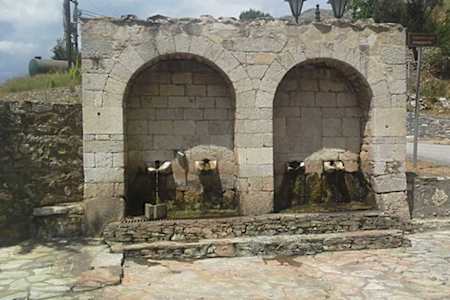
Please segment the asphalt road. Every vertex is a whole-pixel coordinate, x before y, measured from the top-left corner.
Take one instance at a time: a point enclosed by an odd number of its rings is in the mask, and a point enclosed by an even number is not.
[[[423,143],[419,143],[418,150],[418,154],[419,160],[422,160],[437,163],[443,165],[450,165],[450,145],[442,145]],[[413,152],[413,143],[407,143],[407,153],[409,158],[412,158]]]

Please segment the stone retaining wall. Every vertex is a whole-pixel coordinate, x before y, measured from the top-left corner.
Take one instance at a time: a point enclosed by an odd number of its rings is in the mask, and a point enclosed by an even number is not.
[[[240,217],[223,219],[185,220],[150,222],[123,223],[119,222],[112,223],[106,226],[103,236],[108,243],[136,243],[162,241],[196,241],[204,239],[217,239],[263,235],[267,236],[297,234],[315,234],[367,230],[400,228],[401,224],[398,217],[383,216],[376,212],[362,212],[360,213],[301,214],[297,215],[283,214],[266,215],[254,217]]]
[[[425,115],[423,111],[419,118],[419,138],[424,139],[429,139],[433,140],[440,139],[450,139],[450,117],[438,117]],[[408,116],[408,135],[414,135],[414,113],[409,111]]]
[[[417,176],[411,173],[408,173],[408,196],[412,217],[416,219],[450,217],[450,177],[443,177]]]
[[[163,260],[170,259],[181,260],[204,259],[208,258],[227,257],[266,256],[272,257],[276,256],[280,257],[310,255],[314,255],[325,252],[334,251],[341,251],[394,248],[410,246],[410,241],[404,237],[402,231],[394,230],[381,230],[383,231],[356,232],[333,234],[276,236],[272,237],[263,236],[247,238],[241,238],[217,240],[204,240],[192,243],[162,242],[150,244],[138,244],[116,249],[111,249],[114,251],[123,251],[126,257],[145,257],[146,259]]]
[[[79,102],[70,104],[64,103],[55,104],[34,98],[30,102],[27,95],[27,101],[0,101],[0,242],[12,239],[27,237],[32,229],[31,220],[33,209],[37,207],[48,206],[69,202],[78,202],[82,200],[82,184],[83,180],[81,106]]]

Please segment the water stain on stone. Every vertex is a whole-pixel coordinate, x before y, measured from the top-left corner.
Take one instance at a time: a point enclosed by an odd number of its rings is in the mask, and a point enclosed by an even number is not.
[[[275,261],[279,263],[279,265],[283,266],[287,266],[298,267],[296,268],[302,267],[303,264],[299,262],[295,261],[296,260],[292,257],[285,257],[279,256],[281,257],[267,258],[263,258],[264,263],[266,264],[271,261]]]
[[[135,263],[139,265],[150,266],[148,267],[158,266],[162,264],[160,263],[155,261],[151,261],[143,257],[135,256],[137,257],[131,257],[126,259],[128,259]]]

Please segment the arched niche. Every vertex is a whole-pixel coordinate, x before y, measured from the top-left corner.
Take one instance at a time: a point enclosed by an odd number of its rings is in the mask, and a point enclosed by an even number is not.
[[[302,163],[313,154],[330,153],[334,156],[338,152],[350,153],[352,158],[356,163],[360,164],[365,134],[368,129],[369,110],[372,97],[372,93],[367,82],[363,76],[351,66],[338,60],[324,58],[307,60],[289,70],[282,80],[277,89],[274,102],[274,119],[273,126],[274,148],[274,172],[275,192],[274,205],[276,210],[281,210],[295,206],[301,203],[308,203],[311,199],[294,199],[299,192],[304,198],[311,195],[303,190],[309,191],[315,187],[307,186],[312,184],[306,180],[300,184],[296,178],[292,179],[288,173],[289,164]],[[358,171],[362,171],[359,165]],[[372,197],[369,202],[373,203]]]
[[[238,206],[238,195],[236,191],[237,165],[234,153],[235,94],[230,80],[216,65],[201,57],[190,54],[178,53],[158,57],[144,66],[132,78],[127,86],[124,104],[125,136],[125,161],[127,208],[127,215],[139,215],[143,213],[143,202],[154,202],[155,181],[144,172],[146,167],[155,165],[155,161],[168,161],[172,163],[170,174],[161,176],[159,186],[159,195],[162,201],[168,203],[174,217],[191,217],[206,214],[236,213]],[[198,170],[198,163],[206,160],[216,162],[217,168],[214,172],[206,176]],[[186,161],[181,161],[177,152],[184,153]]]

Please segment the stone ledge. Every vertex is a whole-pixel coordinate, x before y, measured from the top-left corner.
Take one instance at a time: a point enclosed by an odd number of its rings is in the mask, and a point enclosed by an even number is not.
[[[437,231],[450,230],[450,218],[429,218],[427,219],[415,219],[411,220],[409,224],[407,229],[409,233],[420,233],[424,232]]]
[[[373,230],[371,231],[360,231],[356,232],[310,235],[296,235],[264,236],[241,238],[209,240],[203,240],[191,243],[169,242],[164,241],[160,242],[129,245],[114,245],[111,250],[119,253],[123,252],[126,257],[139,256],[143,256],[149,259],[200,259],[220,257],[272,256],[314,255],[322,252],[352,250],[395,248],[405,246],[410,246],[410,241],[404,237],[403,231],[397,230]]]
[[[339,19],[331,18],[325,19],[320,22],[301,22],[297,24],[292,17],[287,17],[275,19],[271,18],[261,18],[249,21],[241,21],[232,17],[223,17],[217,18],[207,15],[201,16],[198,18],[191,18],[187,17],[181,18],[172,18],[158,15],[150,17],[146,20],[136,18],[129,14],[130,17],[114,18],[116,17],[86,18],[81,18],[84,23],[95,21],[93,22],[103,21],[110,22],[119,25],[133,25],[156,26],[176,24],[182,25],[195,24],[202,24],[200,25],[215,23],[219,23],[238,26],[260,26],[266,24],[277,24],[303,26],[312,24],[322,30],[326,30],[332,26],[343,28],[351,28],[356,31],[361,31],[367,28],[377,32],[383,32],[395,29],[402,31],[404,27],[402,25],[391,23],[375,23],[372,19],[362,20],[355,22],[348,19]]]
[[[84,207],[83,207],[82,203],[65,203],[67,204],[63,204],[56,206],[48,206],[36,208],[33,211],[33,216],[36,217],[47,217],[51,216],[70,215],[83,215],[84,211]]]

